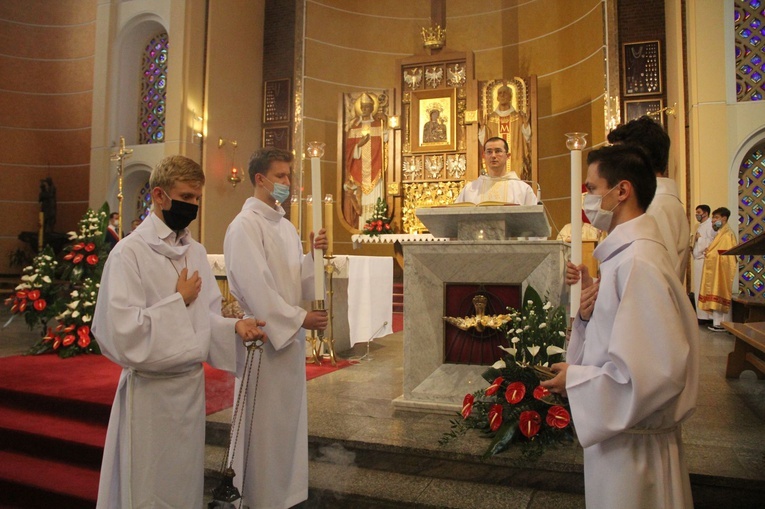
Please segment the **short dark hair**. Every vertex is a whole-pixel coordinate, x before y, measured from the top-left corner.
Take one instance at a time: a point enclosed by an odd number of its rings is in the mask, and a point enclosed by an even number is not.
[[[696,209],[700,209],[708,215],[711,215],[711,210],[709,206],[705,204],[701,204],[696,207]]]
[[[282,149],[271,147],[264,147],[254,152],[250,159],[248,170],[250,180],[253,185],[256,183],[254,179],[256,174],[265,174],[273,161],[281,161],[290,163],[294,160],[291,152]]]
[[[504,146],[506,152],[509,152],[509,148],[508,144],[506,140],[500,137],[492,137],[488,139],[487,139],[485,143],[484,144],[484,149],[487,143],[494,141],[499,141],[503,142]]]
[[[656,191],[657,183],[655,175],[651,169],[650,162],[644,151],[638,147],[630,145],[611,145],[589,152],[587,160],[588,165],[597,164],[599,176],[607,181],[608,185],[612,188],[623,180],[629,181],[633,186],[639,207],[645,212],[653,199]]]
[[[725,207],[719,207],[712,212],[712,215],[718,215],[726,218],[729,219],[731,214],[730,210]]]
[[[668,164],[670,145],[670,138],[662,126],[648,116],[643,116],[616,128],[606,136],[611,145],[620,143],[637,146],[644,150],[649,159],[654,174],[666,174]]]
[[[109,219],[119,218],[119,213],[117,212],[112,212],[111,214],[110,212]]]

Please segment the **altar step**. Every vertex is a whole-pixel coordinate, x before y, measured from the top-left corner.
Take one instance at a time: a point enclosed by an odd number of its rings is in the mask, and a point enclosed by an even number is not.
[[[393,283],[393,313],[404,313],[404,288],[403,283]]]

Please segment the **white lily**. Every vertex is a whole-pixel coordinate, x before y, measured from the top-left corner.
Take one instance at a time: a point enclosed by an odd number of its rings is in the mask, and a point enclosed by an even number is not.
[[[495,369],[502,369],[506,367],[506,363],[502,360],[500,359],[491,366]]]
[[[551,302],[547,301],[543,307],[544,310],[548,310],[551,309],[552,305]]]
[[[77,318],[80,314],[80,312],[75,310],[76,311],[72,312],[72,318]]]
[[[541,329],[543,329],[547,327],[547,324],[544,322],[540,324],[538,328]]]
[[[564,353],[566,352],[566,350],[557,346],[553,345],[551,345],[547,347],[546,352],[548,356]]]
[[[42,277],[42,280],[47,283],[51,283],[52,281],[48,275]]]
[[[80,301],[78,300],[74,300],[76,301],[73,301],[68,304],[67,305],[68,308],[72,310],[76,309],[78,306]]]
[[[516,336],[514,336],[511,340],[512,343],[515,344],[519,342],[520,340],[520,338]]]
[[[86,314],[87,315],[83,315],[82,320],[83,323],[88,323],[90,322],[92,318],[91,316]]]
[[[515,358],[517,353],[517,351],[515,348],[511,348],[502,346],[499,346],[499,348],[511,355]]]
[[[527,349],[532,356],[533,357],[535,357],[536,356],[540,349],[540,347],[538,346],[531,346],[527,347]]]

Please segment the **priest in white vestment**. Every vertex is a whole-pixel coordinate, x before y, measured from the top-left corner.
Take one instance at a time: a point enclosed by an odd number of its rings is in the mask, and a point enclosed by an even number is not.
[[[584,209],[593,225],[610,233],[593,252],[600,263],[601,279],[594,282],[583,265],[579,267],[583,286],[581,306],[574,325],[565,363],[554,364],[555,379],[541,383],[553,392],[567,394],[579,442],[584,449],[585,493],[587,509],[689,509],[693,507],[688,470],[685,463],[680,425],[694,412],[697,397],[699,364],[697,322],[684,287],[676,276],[672,259],[664,245],[655,218],[645,213],[655,192],[656,181],[643,152],[636,147],[616,145],[589,153],[586,185],[589,192]]]
[[[699,298],[706,251],[714,239],[717,232],[714,228],[712,219],[710,217],[711,209],[708,205],[702,204],[695,208],[695,217],[699,224],[693,238],[692,248],[693,264],[692,266],[693,286],[696,304],[697,320],[711,321],[713,318],[712,313],[703,309],[699,305]]]
[[[477,204],[490,201],[523,205],[537,205],[538,199],[531,187],[525,182],[519,179],[515,172],[508,172],[506,165],[508,157],[508,146],[506,140],[496,137],[488,139],[484,146],[484,158],[488,173],[467,184],[458,195],[454,203],[467,202]]]
[[[116,244],[105,264],[93,322],[93,332],[104,355],[123,367],[110,417],[104,450],[97,505],[97,509],[158,508],[201,508],[203,503],[205,428],[204,362],[233,372],[237,337],[252,340],[265,337],[254,319],[238,320],[221,317],[221,293],[208,264],[205,248],[192,239],[186,226],[195,218],[204,180],[204,173],[196,162],[181,156],[163,158],[149,178],[154,211],[133,233]]]
[[[253,509],[285,509],[305,501],[308,495],[308,452],[305,353],[305,329],[324,330],[329,320],[325,311],[305,311],[300,303],[314,299],[314,276],[312,256],[303,254],[301,242],[294,226],[285,217],[282,205],[290,195],[291,153],[276,148],[265,148],[256,152],[249,162],[249,177],[256,189],[226,231],[224,251],[229,287],[247,316],[263,317],[268,340],[253,361],[243,421],[245,425],[235,440],[239,447],[229,454],[234,454],[235,484],[241,491],[244,506]],[[237,392],[242,390],[241,381],[244,375],[246,350],[240,345],[237,350]],[[327,249],[327,239],[322,228],[312,244],[319,249]]]

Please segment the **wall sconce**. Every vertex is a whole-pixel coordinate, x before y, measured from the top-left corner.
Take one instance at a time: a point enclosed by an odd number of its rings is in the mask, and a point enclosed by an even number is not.
[[[227,144],[231,145],[233,148],[231,167],[230,173],[227,179],[232,185],[235,188],[242,180],[239,170],[236,167],[236,161],[235,157],[238,144],[237,140],[230,140],[219,137],[218,146],[219,150]]]
[[[672,116],[673,118],[677,118],[677,103],[675,102],[672,106],[668,106],[653,112],[652,111],[645,114],[651,118],[658,117],[663,113],[667,113],[667,116]]]
[[[193,144],[199,142],[200,144],[204,137],[204,118],[197,114],[195,110],[192,110],[192,136],[191,143]]]

